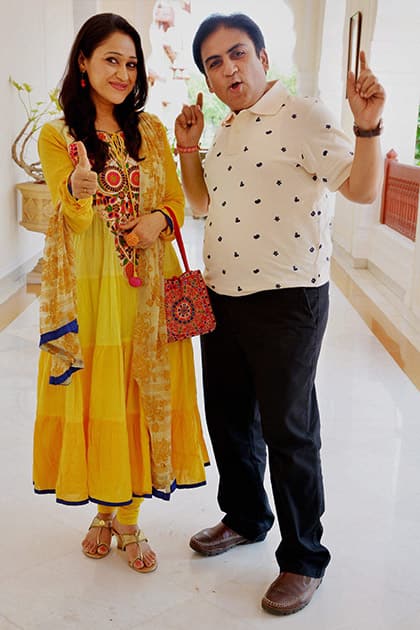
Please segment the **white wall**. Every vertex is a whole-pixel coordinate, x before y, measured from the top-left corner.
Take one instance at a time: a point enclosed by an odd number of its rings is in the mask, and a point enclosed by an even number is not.
[[[398,152],[400,162],[413,164],[418,108],[420,100],[420,2],[415,0],[348,0],[344,3],[326,0],[325,16],[320,71],[321,97],[328,102],[337,104],[341,94],[341,122],[344,129],[352,135],[352,115],[344,97],[349,17],[357,10],[362,10],[362,36],[361,47],[366,51],[370,65],[383,84],[387,93],[387,101],[384,114],[385,129],[382,138],[383,154],[392,148]],[[408,317],[413,315],[420,318],[420,238],[414,243],[380,224],[380,196],[374,204],[366,205],[352,204],[337,194],[335,209],[334,236],[335,244],[348,255],[354,267],[365,267],[371,270],[372,274],[398,297]],[[342,80],[336,83],[337,58],[341,58]],[[334,74],[333,83],[336,87],[331,86],[331,70]]]
[[[55,86],[63,73],[73,35],[72,1],[68,0],[22,0],[18,2],[7,2],[7,9],[3,8],[3,19],[5,9],[8,17],[0,21],[0,37],[2,44],[2,52],[0,64],[0,109],[2,113],[0,121],[0,171],[2,175],[2,185],[0,189],[0,206],[2,210],[2,228],[0,232],[0,303],[7,297],[10,276],[16,276],[43,248],[43,235],[28,232],[18,224],[18,196],[14,187],[16,182],[28,180],[25,173],[12,162],[10,155],[12,141],[25,122],[24,111],[17,98],[16,93],[8,82],[9,74],[18,82],[27,82],[34,87],[34,101],[44,99],[47,95],[49,90]]]

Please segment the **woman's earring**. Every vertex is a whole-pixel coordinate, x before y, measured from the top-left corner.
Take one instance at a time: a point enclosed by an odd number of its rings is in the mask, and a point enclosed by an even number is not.
[[[87,73],[84,71],[81,72],[80,84],[83,89],[86,88],[87,84],[86,77],[87,77]]]

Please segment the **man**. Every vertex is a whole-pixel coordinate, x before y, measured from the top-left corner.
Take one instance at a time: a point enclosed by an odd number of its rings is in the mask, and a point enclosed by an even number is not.
[[[382,161],[379,138],[385,93],[366,63],[364,52],[360,56],[361,71],[358,80],[349,72],[347,91],[355,125],[356,146],[335,126],[331,113],[316,99],[291,96],[279,82],[266,82],[269,61],[260,27],[242,13],[228,16],[212,15],[200,25],[193,42],[193,56],[209,87],[231,110],[219,129],[202,169],[197,148],[203,128],[202,95],[194,106],[185,106],[176,121],[175,130],[185,191],[194,210],[207,215],[204,245],[205,276],[217,321],[216,330],[202,338],[203,376],[207,422],[220,476],[218,502],[225,515],[222,522],[191,537],[190,547],[206,556],[222,553],[237,545],[263,540],[274,519],[263,485],[266,446],[268,450],[271,484],[282,540],[275,554],[281,571],[262,599],[263,608],[273,614],[292,614],[308,604],[320,583],[331,556],[321,541],[324,504],[320,454],[320,422],[314,382],[318,357],[327,321],[329,269],[331,245],[328,192],[337,190],[351,201],[370,204],[377,195],[381,177]]]

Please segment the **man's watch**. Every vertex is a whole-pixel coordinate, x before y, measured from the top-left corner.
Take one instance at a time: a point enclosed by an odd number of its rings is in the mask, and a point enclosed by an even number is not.
[[[382,118],[381,118],[378,123],[377,127],[373,129],[369,130],[366,130],[359,127],[355,124],[354,123],[353,128],[354,134],[358,137],[363,137],[368,138],[377,136],[381,135],[381,134],[383,130],[383,122]]]

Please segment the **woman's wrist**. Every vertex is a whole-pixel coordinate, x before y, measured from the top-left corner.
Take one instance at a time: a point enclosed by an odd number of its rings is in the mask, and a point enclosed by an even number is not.
[[[156,208],[158,209],[152,209],[151,213],[156,213],[158,212],[162,214],[165,220],[165,225],[161,231],[166,231],[168,228],[171,234],[173,231],[173,223],[171,218],[167,215],[163,209]]]

